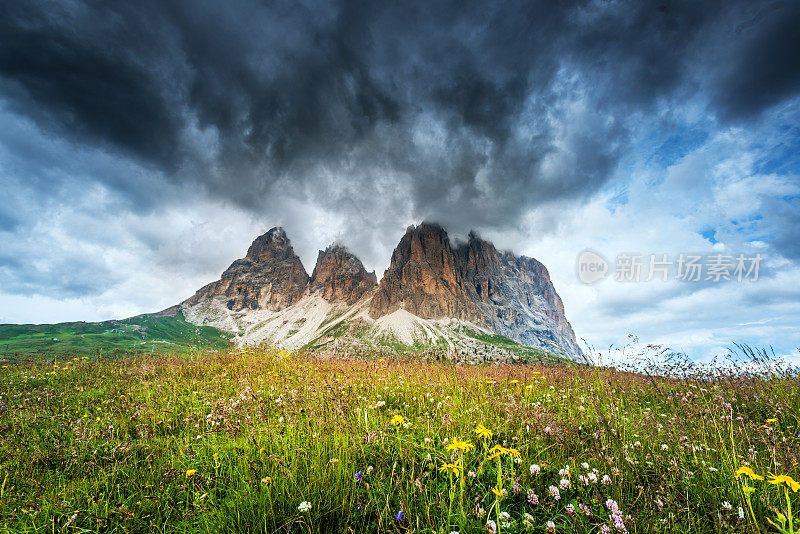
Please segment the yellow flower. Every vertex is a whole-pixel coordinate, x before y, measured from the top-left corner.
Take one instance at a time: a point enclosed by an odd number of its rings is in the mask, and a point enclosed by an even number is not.
[[[800,484],[787,475],[775,475],[769,474],[770,478],[769,483],[774,484],[784,484],[795,492],[800,491]]]
[[[742,466],[734,473],[738,479],[742,475],[747,475],[752,480],[764,480],[764,477],[756,474],[754,472],[751,468],[746,466]]]
[[[518,384],[519,382],[519,380],[515,380],[517,379],[513,380],[510,382],[513,384]]]
[[[777,422],[777,419],[773,418],[769,419],[766,419],[765,422],[768,423],[772,423]]]
[[[496,486],[491,489],[491,490],[498,498],[503,496],[503,492]]]
[[[261,479],[261,483],[268,486],[271,485],[272,481],[272,478],[270,477],[265,477]]]
[[[483,425],[482,424],[478,424],[475,429],[474,432],[481,438],[485,438],[490,439],[493,435],[492,431],[487,428]]]
[[[190,469],[186,471],[186,477],[189,478],[193,476],[193,475],[197,473],[197,470],[195,469]]]
[[[444,463],[439,467],[439,471],[444,473],[447,472],[451,472],[457,476],[461,468],[459,464],[455,463]]]
[[[265,447],[261,447],[258,452],[260,454],[264,453],[265,449]]]
[[[403,424],[404,420],[403,416],[402,416],[398,414],[393,417],[392,416],[391,423],[393,426],[398,427]]]
[[[219,454],[215,452],[213,455],[213,458],[216,459],[217,459],[218,455]]]
[[[450,451],[451,450],[457,450],[459,449],[467,452],[475,447],[470,441],[459,440],[455,440],[452,444],[447,445],[446,450]]]

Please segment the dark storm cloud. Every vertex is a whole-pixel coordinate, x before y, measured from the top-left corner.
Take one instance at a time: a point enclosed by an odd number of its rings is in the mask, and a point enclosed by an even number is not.
[[[522,210],[545,202],[591,194],[607,180],[616,167],[637,120],[656,105],[673,103],[702,89],[710,111],[726,121],[749,120],[796,92],[798,79],[797,39],[798,7],[797,3],[697,2],[456,2],[166,2],[43,2],[7,2],[0,9],[0,88],[9,108],[64,138],[113,150],[178,182],[199,184],[215,196],[228,199],[255,212],[271,209],[290,196],[351,213],[354,225],[380,218],[392,204],[402,203],[415,218],[431,217],[453,226],[501,227],[515,222]],[[404,183],[402,190],[391,190],[390,183]],[[115,189],[137,187],[116,181]]]

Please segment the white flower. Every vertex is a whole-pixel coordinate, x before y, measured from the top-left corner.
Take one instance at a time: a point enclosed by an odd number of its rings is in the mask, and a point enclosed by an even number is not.
[[[496,523],[492,520],[488,520],[485,526],[485,530],[491,534],[496,534],[497,532],[497,527]]]
[[[566,490],[570,488],[570,481],[567,479],[561,479],[559,483],[559,487],[563,490]]]
[[[539,465],[537,464],[532,464],[530,467],[530,471],[532,475],[539,474],[541,471],[541,469]]]
[[[510,514],[507,512],[502,512],[499,514],[499,518],[503,521],[507,521],[509,518],[510,520]]]
[[[608,474],[604,475],[601,481],[603,484],[607,485],[611,485],[612,483],[612,479],[610,478]]]
[[[725,509],[729,511],[732,510],[732,504],[727,501],[723,501],[722,506]]]
[[[740,505],[738,508],[738,513],[739,519],[744,519],[744,511],[742,507]]]
[[[667,451],[669,449],[668,445],[664,444],[662,444],[661,448],[663,451]]]
[[[475,472],[470,470],[467,474],[468,476],[472,478],[476,477],[476,473]]]
[[[581,465],[584,470],[588,470],[590,466],[589,465],[589,464],[585,462],[581,464]]]
[[[302,501],[298,507],[299,512],[308,512],[311,508],[312,507],[311,503],[307,501]]]
[[[555,523],[552,521],[548,521],[546,527],[547,525],[547,531],[550,533],[554,533],[555,531]]]

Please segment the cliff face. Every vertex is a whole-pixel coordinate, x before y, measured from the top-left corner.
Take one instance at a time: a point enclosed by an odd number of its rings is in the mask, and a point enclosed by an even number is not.
[[[501,253],[490,243],[471,233],[468,241],[453,248],[445,231],[437,225],[424,223],[409,228],[394,251],[389,269],[385,273],[370,307],[370,316],[377,318],[401,308],[417,316],[428,319],[451,317],[472,322],[527,345],[553,350],[555,346],[572,355],[581,354],[574,333],[564,314],[563,304],[551,282],[546,268],[537,260],[507,252]]]
[[[219,314],[247,315],[248,310],[288,311],[298,316],[298,324],[305,322],[314,306],[349,306],[354,315],[359,310],[365,311],[364,320],[373,321],[400,309],[421,319],[456,319],[469,322],[527,345],[555,352],[562,351],[574,357],[581,354],[571,327],[565,316],[563,304],[551,282],[547,269],[535,259],[499,251],[490,243],[471,233],[467,242],[452,246],[446,231],[436,224],[423,223],[408,228],[392,254],[391,263],[378,285],[375,273],[366,271],[361,261],[341,245],[333,245],[320,252],[312,276],[308,276],[282,228],[273,228],[253,242],[244,258],[237,260],[222,274],[221,279],[202,288],[183,304],[193,309],[197,320],[202,323],[209,312],[197,304],[207,304]]]
[[[409,228],[393,252],[391,263],[380,283],[378,291],[372,301],[369,312],[370,316],[376,318],[402,308],[415,315],[425,318],[439,318],[448,317],[469,320],[475,317],[477,310],[465,291],[457,263],[457,258],[452,249],[446,232],[437,225],[423,223],[418,226]]]
[[[249,248],[245,257],[234,261],[222,275],[220,280],[206,285],[185,302],[191,306],[216,297],[224,297],[227,301],[226,305],[228,309],[235,311],[247,309],[264,309],[279,311],[292,305],[302,297],[309,283],[309,277],[300,260],[295,253],[283,228],[275,227],[256,239]]]
[[[366,271],[361,261],[342,245],[331,245],[324,251],[319,251],[317,262],[311,277],[310,286],[311,292],[320,293],[323,298],[328,301],[342,300],[350,304],[357,302],[363,295],[377,284],[376,273]]]

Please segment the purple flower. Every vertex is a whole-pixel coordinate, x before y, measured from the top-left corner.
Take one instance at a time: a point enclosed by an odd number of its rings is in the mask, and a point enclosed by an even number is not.
[[[357,480],[361,480],[362,478],[362,471],[360,471],[356,473],[355,478]]]
[[[395,521],[402,521],[402,509],[400,509],[395,519],[397,520]]]

